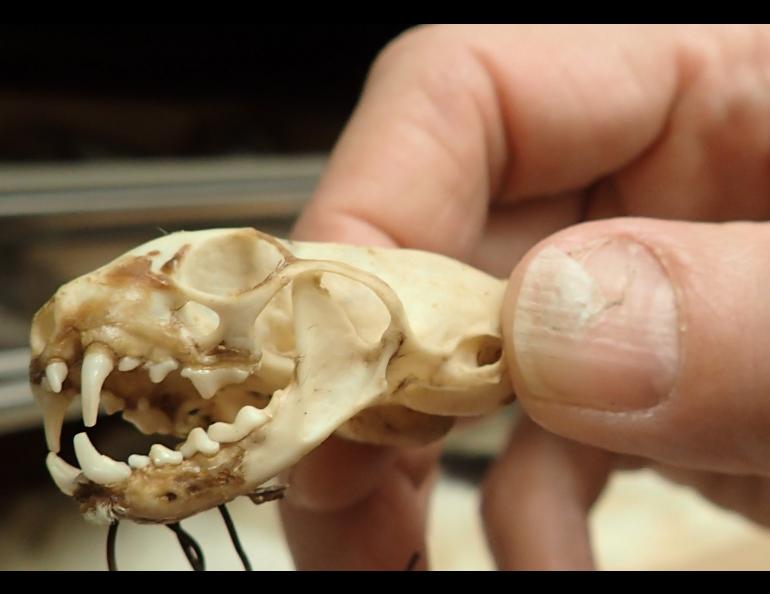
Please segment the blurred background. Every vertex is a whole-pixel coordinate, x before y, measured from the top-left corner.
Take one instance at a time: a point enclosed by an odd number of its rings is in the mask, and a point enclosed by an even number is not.
[[[132,247],[169,231],[246,224],[284,236],[314,187],[329,152],[356,103],[370,65],[378,51],[411,24],[307,25],[251,25],[0,25],[0,412],[0,449],[5,453],[0,492],[0,569],[104,569],[104,529],[84,523],[71,500],[59,494],[47,476],[41,422],[27,385],[27,334],[32,315],[60,285],[107,262]],[[701,501],[689,491],[667,485],[650,473],[618,474],[591,516],[599,563],[605,569],[770,568],[770,537],[750,524]],[[511,410],[450,438],[431,517],[430,540],[437,569],[490,569],[492,565],[478,517],[476,486],[495,451],[501,446],[517,412]],[[257,569],[292,569],[273,506],[238,500],[230,506],[248,553]],[[127,569],[184,569],[188,566],[169,532],[159,527],[123,525],[118,542],[118,566]],[[207,512],[184,523],[200,541],[213,569],[238,569],[238,564],[217,514]],[[130,443],[135,434],[121,420],[99,420],[97,443]],[[74,414],[63,433],[64,457],[74,460],[66,445],[83,426]]]

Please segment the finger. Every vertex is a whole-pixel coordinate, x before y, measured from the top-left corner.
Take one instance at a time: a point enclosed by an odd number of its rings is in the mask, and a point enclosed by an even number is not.
[[[558,569],[585,570],[594,568],[587,519],[589,510],[605,485],[612,463],[611,455],[547,433],[524,416],[516,428],[508,445],[493,466],[484,484],[482,509],[485,529],[492,552],[499,568],[509,570],[535,570]]]
[[[552,236],[532,250],[512,274],[503,314],[503,329],[514,386],[521,403],[534,420],[555,433],[586,443],[675,465],[742,473],[770,473],[770,368],[765,363],[770,356],[770,312],[766,297],[770,288],[766,254],[770,248],[770,225],[749,223],[703,224],[636,219],[619,219],[582,224]]]
[[[298,222],[296,233],[318,239],[398,245],[440,252],[467,259],[482,231],[489,201],[497,197],[515,200],[561,193],[586,185],[633,159],[651,145],[665,127],[667,115],[678,94],[676,28],[451,26],[422,28],[407,34],[388,47],[373,67],[360,103],[335,149],[316,194]]]
[[[281,502],[280,508],[282,521],[292,556],[298,570],[405,570],[416,554],[418,559],[414,569],[427,569],[428,563],[425,536],[428,501],[435,479],[439,449],[434,446],[423,450],[405,452],[398,456],[394,462],[379,469],[376,483],[357,500],[347,500],[344,506],[336,505],[326,510],[302,505],[303,500],[289,499]],[[328,485],[349,478],[360,482],[361,478],[343,468],[349,462],[343,458],[338,460],[335,468],[327,468],[325,473],[312,472]]]

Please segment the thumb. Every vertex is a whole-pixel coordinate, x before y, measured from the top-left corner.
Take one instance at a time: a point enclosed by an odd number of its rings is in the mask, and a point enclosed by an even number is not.
[[[502,314],[506,351],[517,396],[528,414],[547,430],[584,443],[622,453],[643,456],[663,463],[730,472],[770,472],[770,224],[705,224],[636,219],[616,219],[588,223],[564,230],[535,246],[512,273]]]

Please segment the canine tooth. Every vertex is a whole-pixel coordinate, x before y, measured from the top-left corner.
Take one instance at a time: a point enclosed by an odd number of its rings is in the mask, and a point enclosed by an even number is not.
[[[38,404],[43,412],[44,428],[47,446],[50,452],[58,453],[60,449],[60,437],[65,415],[70,403],[72,399],[72,395],[54,394],[37,386],[32,386],[33,393]]]
[[[86,433],[82,432],[74,437],[75,454],[85,476],[95,483],[105,485],[120,482],[128,478],[131,473],[131,468],[123,462],[118,462],[105,455],[100,454],[92,444]]]
[[[141,365],[142,360],[138,358],[129,356],[123,356],[119,361],[118,366],[118,370],[122,372],[126,372],[135,369]]]
[[[178,368],[179,365],[177,361],[173,359],[167,359],[167,360],[149,365],[149,376],[152,383],[161,383],[170,372]]]
[[[106,347],[98,344],[93,344],[87,349],[83,362],[81,375],[83,419],[86,427],[93,427],[96,423],[98,415],[101,389],[105,380],[113,368],[113,357]]]
[[[45,371],[45,377],[52,392],[57,393],[61,393],[62,384],[66,378],[68,373],[68,366],[62,361],[55,361],[48,364]]]
[[[140,469],[145,467],[150,464],[150,459],[148,456],[136,454],[133,454],[128,457],[128,462],[129,466],[133,469]]]
[[[190,433],[185,443],[181,446],[180,451],[185,458],[189,458],[199,452],[207,456],[213,456],[219,451],[220,447],[219,443],[211,439],[201,427],[196,427]]]
[[[248,371],[235,368],[200,368],[198,369],[186,367],[181,372],[181,376],[189,379],[200,394],[202,398],[209,399],[213,397],[221,387],[242,382],[250,375]]]
[[[179,451],[172,450],[160,444],[154,444],[150,450],[150,457],[153,463],[157,466],[181,464],[184,455]]]
[[[53,480],[59,489],[68,496],[72,496],[77,486],[77,477],[81,474],[81,470],[69,464],[55,453],[51,452],[47,456],[46,461],[46,465]]]
[[[215,423],[208,428],[208,437],[220,443],[230,443],[238,441],[242,439],[252,431],[266,424],[271,418],[265,411],[249,405],[245,405],[238,413],[235,420],[232,424],[221,422]]]

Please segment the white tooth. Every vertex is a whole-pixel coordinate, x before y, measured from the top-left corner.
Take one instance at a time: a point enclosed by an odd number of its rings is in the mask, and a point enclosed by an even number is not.
[[[66,413],[73,397],[72,395],[58,394],[54,394],[37,386],[33,386],[33,393],[39,405],[43,412],[44,426],[47,446],[50,452],[58,453],[60,449],[60,441],[61,431]]]
[[[82,432],[74,437],[75,454],[85,476],[95,483],[105,485],[120,482],[127,479],[131,473],[131,468],[125,463],[116,461],[105,455],[100,454],[92,444],[86,433]]]
[[[153,463],[157,466],[181,464],[184,455],[179,451],[172,450],[160,444],[154,444],[150,450],[150,457]]]
[[[167,359],[167,360],[149,365],[149,376],[152,383],[161,383],[170,372],[178,368],[179,365],[177,361],[173,359]]]
[[[81,470],[69,464],[53,452],[50,452],[46,459],[46,465],[51,476],[58,488],[65,494],[71,496],[74,492],[77,486],[77,477],[81,474]]]
[[[150,462],[150,457],[143,455],[133,454],[129,456],[128,461],[129,466],[133,469],[140,469],[146,467]]]
[[[245,405],[238,413],[234,422],[231,424],[220,422],[215,423],[208,428],[208,437],[220,443],[230,443],[238,441],[242,439],[251,432],[267,423],[271,418],[265,411],[249,405]]]
[[[118,365],[118,370],[122,372],[126,372],[135,369],[141,365],[142,360],[138,358],[129,356],[125,356],[119,360]]]
[[[62,361],[55,361],[50,363],[46,366],[45,375],[47,381],[50,387],[52,392],[57,393],[61,392],[62,385],[68,374],[68,366]]]
[[[189,458],[199,452],[207,456],[213,456],[219,451],[220,447],[219,443],[211,439],[201,427],[196,427],[190,433],[185,443],[180,447],[180,451],[185,458]]]
[[[97,420],[102,386],[104,381],[112,370],[114,365],[112,355],[107,348],[99,344],[92,344],[87,350],[83,361],[81,375],[83,419],[86,427],[93,427]]]
[[[189,379],[202,397],[205,399],[211,399],[221,387],[242,382],[249,376],[249,372],[244,370],[233,368],[202,368],[198,369],[186,367],[181,372],[181,376]]]

